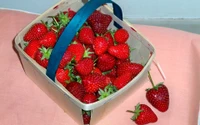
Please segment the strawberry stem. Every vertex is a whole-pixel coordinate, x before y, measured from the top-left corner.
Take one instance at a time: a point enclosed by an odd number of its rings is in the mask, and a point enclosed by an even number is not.
[[[151,76],[150,71],[148,71],[148,77],[154,89],[155,86]]]
[[[127,111],[127,112],[134,113],[136,113],[134,111],[128,110]]]

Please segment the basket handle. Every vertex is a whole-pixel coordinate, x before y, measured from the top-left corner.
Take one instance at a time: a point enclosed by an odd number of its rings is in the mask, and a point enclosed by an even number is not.
[[[118,5],[114,2],[111,0],[91,0],[85,4],[82,8],[78,10],[76,14],[69,23],[58,40],[51,54],[48,64],[46,74],[51,80],[55,81],[55,77],[56,71],[58,67],[63,55],[71,41],[78,31],[82,26],[88,18],[97,8],[106,3],[112,3],[113,7],[113,11],[116,16],[120,19],[122,20],[122,11],[119,5]],[[114,24],[117,28],[121,28],[121,26],[115,22]]]

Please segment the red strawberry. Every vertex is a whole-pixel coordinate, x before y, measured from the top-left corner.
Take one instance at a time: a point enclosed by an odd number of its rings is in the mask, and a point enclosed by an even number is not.
[[[46,33],[48,32],[48,29],[44,23],[36,23],[32,25],[32,26],[24,36],[23,38],[25,42],[26,41],[37,40],[38,39]]]
[[[85,94],[83,85],[77,82],[70,82],[66,87],[67,90],[74,96],[81,101],[82,101],[82,99],[84,95]]]
[[[114,57],[109,54],[105,53],[105,54],[100,55],[98,58],[96,66],[103,72],[106,71],[113,69],[115,65],[116,61],[115,57]]]
[[[131,62],[130,59],[131,58],[126,58],[128,59],[117,59],[116,61],[116,65],[119,65],[125,62]]]
[[[76,71],[81,75],[86,75],[90,74],[93,69],[94,63],[92,59],[90,58],[84,58],[78,62],[75,66]]]
[[[100,69],[96,67],[93,67],[92,73],[96,73],[101,75],[102,73]]]
[[[35,55],[38,50],[41,46],[42,45],[40,45],[38,40],[33,40],[29,42],[27,46],[26,46],[24,50],[25,52],[26,53],[32,58],[34,59],[35,57]]]
[[[108,48],[108,43],[104,37],[98,36],[97,36],[94,41],[93,46],[94,50],[96,55],[100,55],[106,52]]]
[[[74,36],[75,37],[71,40],[74,42],[81,43],[79,39],[78,40],[78,35]]]
[[[67,51],[70,51],[75,59],[76,62],[80,61],[82,59],[84,55],[85,50],[84,46],[80,43],[75,43],[77,42],[70,44],[67,49]]]
[[[109,32],[107,32],[103,35],[106,40],[108,43],[108,45],[109,47],[114,45],[114,42],[113,37],[111,33],[112,32],[107,31]]]
[[[140,74],[140,72],[143,68],[143,66],[142,65],[138,63],[129,62],[125,62],[123,63],[118,65],[117,68],[117,76],[119,76],[125,73],[126,72],[131,72],[133,75],[134,78],[139,72]]]
[[[57,36],[55,32],[51,31],[49,33],[48,31],[45,35],[44,33],[44,37],[43,35],[39,40],[40,44],[45,47],[48,48],[48,47],[52,47],[53,48],[57,40]]]
[[[67,12],[69,20],[70,19],[71,19],[75,16],[76,12],[69,8]]]
[[[68,69],[64,70],[65,69],[58,68],[56,72],[56,78],[65,88],[69,82],[70,82],[69,71]]]
[[[129,37],[129,35],[127,31],[128,30],[123,29],[119,29],[115,32],[114,37],[116,42],[121,43],[125,43]]]
[[[111,82],[113,83],[117,76],[116,72],[116,68],[114,66],[114,68],[108,71],[102,73],[105,75],[110,78]]]
[[[169,95],[168,88],[162,83],[158,84],[155,86],[151,77],[150,72],[148,72],[149,74],[149,78],[152,84],[153,88],[150,88],[145,91],[147,91],[146,93],[146,97],[150,104],[160,111],[163,112],[167,111],[169,106]]]
[[[97,98],[95,94],[87,94],[89,93],[85,94],[82,100],[83,103],[89,104],[97,101]]]
[[[86,92],[89,93],[93,93],[97,92],[100,88],[102,89],[110,83],[110,79],[107,77],[106,76],[95,73],[91,74],[90,74],[84,77],[82,81],[83,84]]]
[[[81,30],[80,28],[79,36],[78,37],[80,41],[81,42],[85,44],[93,44],[93,42],[95,38],[94,33],[90,27],[86,26],[84,26]]]
[[[68,63],[72,61],[73,57],[73,55],[70,51],[66,51],[63,56],[60,62],[59,67],[60,68],[65,68],[65,67]]]
[[[89,111],[82,111],[83,113],[82,112],[83,116],[83,120],[84,124],[90,124],[91,114],[91,112]]]
[[[57,34],[58,39],[62,34],[65,28],[66,27],[62,27],[61,30],[60,28]]]
[[[125,59],[129,58],[130,52],[128,44],[122,43],[124,44],[120,44],[113,46],[109,47],[108,50],[109,53],[119,59]]]
[[[112,20],[112,17],[111,16],[107,14],[103,14],[103,13],[97,10],[87,19],[89,20],[87,20],[89,24],[92,28],[95,33],[100,34],[104,34],[107,30],[108,27]]]
[[[125,73],[121,75],[116,78],[113,82],[113,84],[118,90],[122,88],[126,85],[131,81],[133,77],[131,72],[123,72]]]
[[[131,119],[134,121],[135,121],[136,124],[141,125],[147,124],[149,123],[153,123],[157,122],[158,119],[155,113],[154,113],[150,107],[145,104],[138,104],[135,106],[135,110],[134,111],[128,110],[127,111],[127,112],[134,113],[134,115]]]
[[[48,61],[50,57],[52,50],[51,48],[47,48],[47,50],[45,47],[41,47],[39,50],[39,52],[38,50],[35,56],[35,61],[40,65],[45,68],[48,66]]]

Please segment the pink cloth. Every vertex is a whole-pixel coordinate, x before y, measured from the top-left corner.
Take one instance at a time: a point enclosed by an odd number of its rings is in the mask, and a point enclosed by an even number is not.
[[[126,112],[126,110],[133,110],[135,105],[139,102],[141,103],[145,103],[151,107],[158,117],[158,121],[153,125],[196,125],[198,117],[200,93],[199,91],[200,87],[199,85],[200,77],[199,78],[200,70],[200,35],[178,30],[160,27],[138,25],[134,25],[140,32],[155,45],[157,55],[156,56],[157,61],[159,62],[167,78],[164,84],[169,88],[170,98],[170,106],[168,111],[164,113],[159,112],[148,103],[145,97],[145,89],[152,86],[149,82],[146,83],[111,112],[96,125],[131,125],[135,124],[130,120],[131,114]],[[0,38],[0,92],[0,125],[77,125],[77,123],[46,95],[25,75],[17,55],[13,48],[13,40],[16,34],[38,16],[20,12],[3,10],[0,10],[0,29],[1,33]],[[152,76],[156,83],[163,81],[156,68],[152,64]]]

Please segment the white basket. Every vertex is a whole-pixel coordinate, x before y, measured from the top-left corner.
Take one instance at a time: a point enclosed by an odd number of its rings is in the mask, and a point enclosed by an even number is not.
[[[27,76],[53,100],[70,116],[79,124],[83,124],[82,115],[82,109],[88,111],[86,110],[91,110],[91,120],[90,124],[92,125],[99,121],[104,115],[105,117],[106,112],[109,112],[120,103],[127,97],[134,92],[135,89],[138,89],[138,86],[142,84],[147,77],[147,73],[153,60],[155,56],[155,50],[152,44],[139,33],[130,23],[126,21],[122,21],[115,16],[112,12],[112,8],[110,6],[106,5],[101,6],[100,8],[102,12],[111,15],[114,21],[115,21],[128,31],[130,35],[128,42],[129,46],[137,49],[131,52],[131,59],[132,61],[145,64],[143,70],[131,81],[124,87],[115,93],[104,99],[91,104],[85,104],[81,102],[77,99],[69,92],[58,82],[53,82],[46,74],[46,69],[43,68],[38,64],[23,51],[23,36],[33,24],[42,20],[46,21],[50,18],[46,18],[49,16],[55,15],[61,11],[67,10],[69,7],[73,10],[78,11],[85,4],[80,0],[62,0],[52,7],[46,11],[46,12],[39,16],[28,25],[20,32],[18,34],[15,39],[15,47],[18,52],[24,69]],[[109,28],[115,28],[112,22]],[[56,5],[56,10],[55,8]]]

